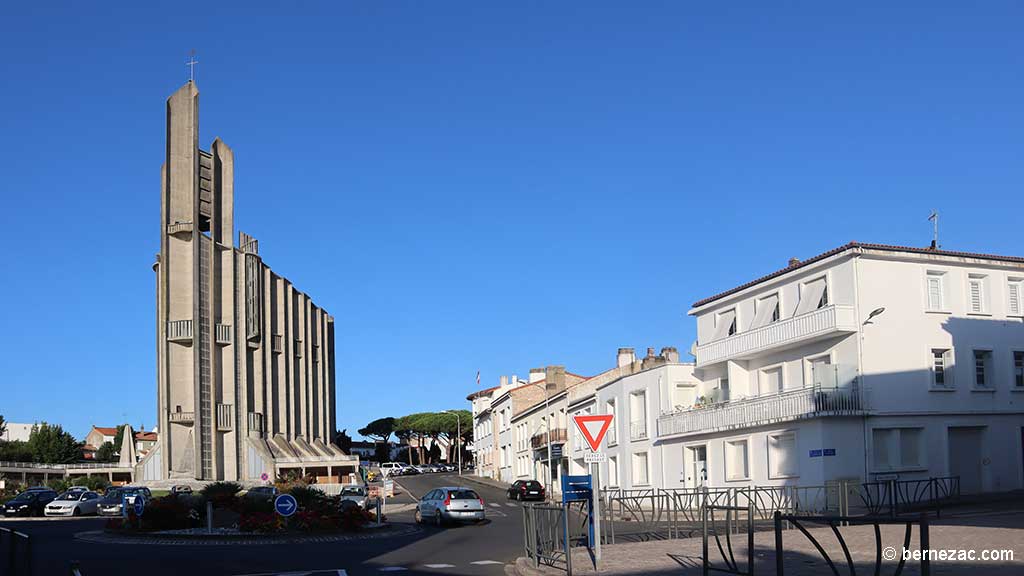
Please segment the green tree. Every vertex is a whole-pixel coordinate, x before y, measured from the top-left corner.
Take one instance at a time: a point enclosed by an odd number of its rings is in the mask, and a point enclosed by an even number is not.
[[[367,437],[385,443],[389,441],[391,435],[394,431],[395,418],[389,417],[376,419],[357,431],[362,436]]]
[[[95,457],[98,462],[112,462],[117,460],[118,456],[114,446],[110,441],[104,443],[96,450]]]
[[[81,443],[59,425],[49,425],[45,421],[33,426],[27,445],[32,455],[33,461],[41,463],[70,463],[79,459],[81,455]]]
[[[350,453],[352,442],[351,436],[347,434],[347,428],[340,431],[336,431],[335,435],[334,442],[341,450],[347,454]]]
[[[0,441],[0,461],[21,462],[32,462],[33,458],[32,453],[27,443],[23,441]]]

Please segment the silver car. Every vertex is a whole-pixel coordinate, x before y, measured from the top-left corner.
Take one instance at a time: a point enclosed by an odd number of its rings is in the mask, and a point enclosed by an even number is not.
[[[367,487],[360,485],[346,485],[341,488],[340,497],[340,502],[351,501],[360,508],[370,510],[375,504],[375,500],[368,497]]]
[[[97,513],[97,509],[101,498],[96,492],[79,490],[70,490],[63,493],[46,505],[44,512],[45,516],[70,516],[93,515]]]
[[[432,522],[439,526],[446,522],[459,521],[467,521],[480,522],[485,519],[485,509],[483,500],[474,490],[462,487],[443,487],[432,490],[422,497],[418,503],[415,513],[415,519],[417,523]]]

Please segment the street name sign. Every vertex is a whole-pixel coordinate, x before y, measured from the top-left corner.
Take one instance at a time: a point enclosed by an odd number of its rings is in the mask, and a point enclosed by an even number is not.
[[[587,442],[593,452],[598,452],[601,444],[613,420],[613,415],[578,415],[573,417],[574,422]]]
[[[280,494],[275,498],[274,505],[275,512],[284,517],[288,517],[294,514],[297,510],[297,501],[291,494]]]

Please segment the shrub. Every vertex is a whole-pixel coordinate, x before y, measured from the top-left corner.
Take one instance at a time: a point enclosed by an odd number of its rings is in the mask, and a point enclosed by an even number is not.
[[[323,491],[309,486],[301,485],[292,486],[288,492],[296,499],[300,509],[311,510],[322,508],[325,503],[329,498]]]
[[[59,493],[67,491],[69,487],[69,482],[62,478],[52,478],[47,483],[47,487]]]
[[[109,481],[105,478],[100,476],[87,476],[73,479],[70,483],[70,486],[81,486],[93,491],[105,491],[110,485]]]
[[[282,531],[284,523],[281,517],[273,512],[252,512],[248,513],[243,513],[239,521],[239,530],[249,532],[269,533]]]
[[[373,514],[359,507],[348,507],[340,512],[340,521],[339,526],[342,530],[349,531],[356,531],[361,529],[376,518]]]
[[[167,496],[151,499],[147,504],[141,521],[143,529],[160,530],[180,529],[190,527],[195,523],[190,514],[191,510],[187,503],[182,499]]]
[[[214,506],[229,506],[233,504],[237,494],[242,488],[240,484],[233,482],[220,481],[209,484],[201,490],[201,494],[209,501],[213,502]]]

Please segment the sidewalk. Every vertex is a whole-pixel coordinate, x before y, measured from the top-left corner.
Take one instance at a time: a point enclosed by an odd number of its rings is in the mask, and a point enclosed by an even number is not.
[[[465,474],[460,477],[464,480],[466,480],[505,491],[509,488],[509,484],[494,479],[482,477],[474,475],[467,475]]]
[[[957,574],[1014,575],[1024,574],[1024,519],[1015,514],[1015,526],[929,525],[930,550],[974,551],[977,558],[973,560],[931,560],[931,573],[945,575]],[[644,575],[696,575],[702,572],[702,537],[694,538],[605,545],[599,573],[606,576]],[[833,572],[811,541],[797,529],[783,531],[785,576],[811,576]],[[872,526],[851,526],[840,529],[858,573],[873,573],[877,550]],[[754,533],[754,574],[776,574],[774,530]],[[899,558],[887,562],[883,557],[902,553],[904,526],[883,526],[881,530],[883,554],[881,574],[893,574]],[[823,547],[842,575],[850,572],[841,546],[830,528],[811,528],[807,530]],[[564,575],[566,570],[543,566],[536,568],[530,560],[518,558],[513,571],[521,576]],[[585,547],[573,550],[573,573],[581,575],[597,574]],[[731,548],[739,568],[745,571],[747,559],[746,533],[732,536]],[[709,557],[714,567],[726,568],[722,552],[712,537],[709,541]],[[982,552],[990,550],[1012,550],[1012,560],[984,561],[980,559]],[[920,574],[920,563],[909,559],[904,567],[904,574]],[[908,550],[920,550],[919,534],[914,528]],[[720,545],[727,555],[729,547],[723,534]],[[890,553],[883,550],[890,546],[895,549]]]

